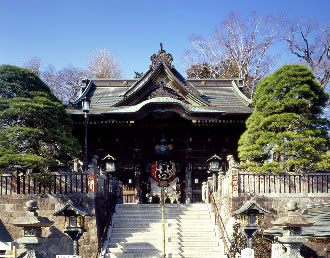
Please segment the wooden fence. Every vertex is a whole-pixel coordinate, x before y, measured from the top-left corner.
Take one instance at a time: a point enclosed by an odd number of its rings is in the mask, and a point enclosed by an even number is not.
[[[105,178],[97,178],[96,174],[76,174],[72,173],[72,174],[57,175],[53,175],[47,178],[40,179],[32,176],[0,176],[0,195],[25,194],[61,194],[82,193],[97,192],[97,184],[101,184],[104,192],[113,192],[113,179],[109,176]]]

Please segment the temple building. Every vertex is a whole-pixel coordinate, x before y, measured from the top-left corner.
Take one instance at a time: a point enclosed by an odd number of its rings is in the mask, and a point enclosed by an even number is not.
[[[185,79],[172,65],[173,57],[161,48],[158,53],[151,56],[151,64],[149,69],[141,78],[133,79],[83,79],[83,94],[67,108],[74,122],[74,133],[84,147],[85,131],[84,127],[85,119],[81,103],[86,98],[90,100],[90,109],[88,115],[88,160],[96,159],[101,169],[105,170],[117,177],[123,184],[124,202],[131,203],[157,202],[157,189],[151,175],[157,172],[157,167],[161,166],[171,174],[171,180],[172,201],[183,202],[201,202],[202,184],[210,176],[207,161],[215,155],[219,158],[222,169],[226,171],[226,157],[231,154],[237,159],[237,147],[239,138],[245,129],[245,121],[252,112],[251,101],[241,91],[242,82],[238,79]],[[107,159],[114,161],[114,166],[108,168],[105,164]]]

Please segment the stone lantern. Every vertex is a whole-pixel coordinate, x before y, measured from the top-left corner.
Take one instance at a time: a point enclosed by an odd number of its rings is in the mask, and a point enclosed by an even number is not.
[[[216,192],[216,182],[217,174],[219,174],[219,176],[224,174],[224,171],[222,170],[221,163],[221,158],[217,155],[215,154],[207,160],[206,163],[208,163],[208,173],[212,174],[212,192]]]
[[[259,220],[260,216],[270,212],[262,208],[254,201],[249,201],[244,204],[240,209],[236,210],[233,214],[235,215],[239,215],[240,219],[240,224],[247,239],[247,248],[250,249],[252,248],[252,239],[253,237],[259,229]]]
[[[38,210],[37,201],[31,200],[27,202],[25,207],[26,211],[26,216],[22,217],[19,217],[14,220],[12,224],[18,227],[22,227],[23,231],[22,230],[23,236],[17,240],[17,243],[22,244],[28,251],[20,257],[25,258],[42,258],[43,256],[38,253],[36,249],[40,244],[42,237],[42,227],[50,227],[54,222],[45,217],[40,217],[36,211]]]
[[[311,227],[315,222],[310,219],[303,216],[297,212],[298,208],[297,207],[297,203],[293,201],[288,201],[287,207],[288,215],[284,217],[279,218],[271,223],[275,226],[281,227],[283,228],[283,232],[282,236],[278,237],[278,241],[286,247],[287,251],[282,257],[293,258],[303,257],[300,254],[300,248],[302,243],[306,241],[306,236],[302,236],[302,228],[307,227]]]
[[[68,236],[72,239],[73,243],[73,255],[78,255],[79,253],[78,241],[83,234],[85,231],[86,233],[85,224],[85,216],[93,216],[89,211],[83,208],[80,204],[72,202],[73,201],[69,200],[64,207],[55,213],[54,212],[54,216],[64,216],[65,218],[65,228],[64,232],[68,234]]]

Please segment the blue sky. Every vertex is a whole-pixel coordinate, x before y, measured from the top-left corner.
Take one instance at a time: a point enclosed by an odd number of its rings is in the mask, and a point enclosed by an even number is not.
[[[77,67],[85,67],[93,50],[107,48],[118,61],[123,72],[123,77],[132,78],[135,71],[141,72],[147,70],[150,64],[150,56],[158,51],[160,42],[163,42],[164,49],[174,56],[174,64],[180,72],[184,72],[179,63],[185,49],[189,48],[189,36],[193,33],[204,35],[211,34],[216,25],[227,16],[230,12],[234,11],[244,17],[254,10],[261,15],[277,15],[285,12],[289,18],[302,17],[310,17],[315,18],[321,23],[329,22],[330,0],[309,1],[305,0],[278,0],[274,1],[248,0],[241,1],[219,0],[175,0],[162,1],[148,0],[96,0],[92,1],[78,0],[58,0],[54,1],[36,0],[0,0],[0,21],[1,25],[0,48],[0,64],[22,65],[24,60],[28,55],[39,56],[42,62],[42,68],[52,63],[58,69],[70,64]]]

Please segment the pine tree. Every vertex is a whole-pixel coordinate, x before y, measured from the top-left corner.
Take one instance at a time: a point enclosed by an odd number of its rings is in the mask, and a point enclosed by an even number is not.
[[[328,100],[328,94],[324,92],[320,84],[315,80],[312,72],[302,65],[285,65],[259,83],[253,103],[254,111],[247,121],[246,125],[247,129],[240,138],[238,152],[242,162],[240,167],[255,172],[296,172],[300,173],[326,169],[330,169],[329,139],[328,135],[329,121],[321,117],[323,108]]]
[[[4,65],[0,67],[0,172],[26,172],[28,168],[35,172],[47,172],[50,168],[62,163],[70,161],[79,153],[80,147],[77,141],[72,135],[72,122],[63,105],[51,92],[49,88],[35,74],[28,70],[13,66],[8,65]]]

